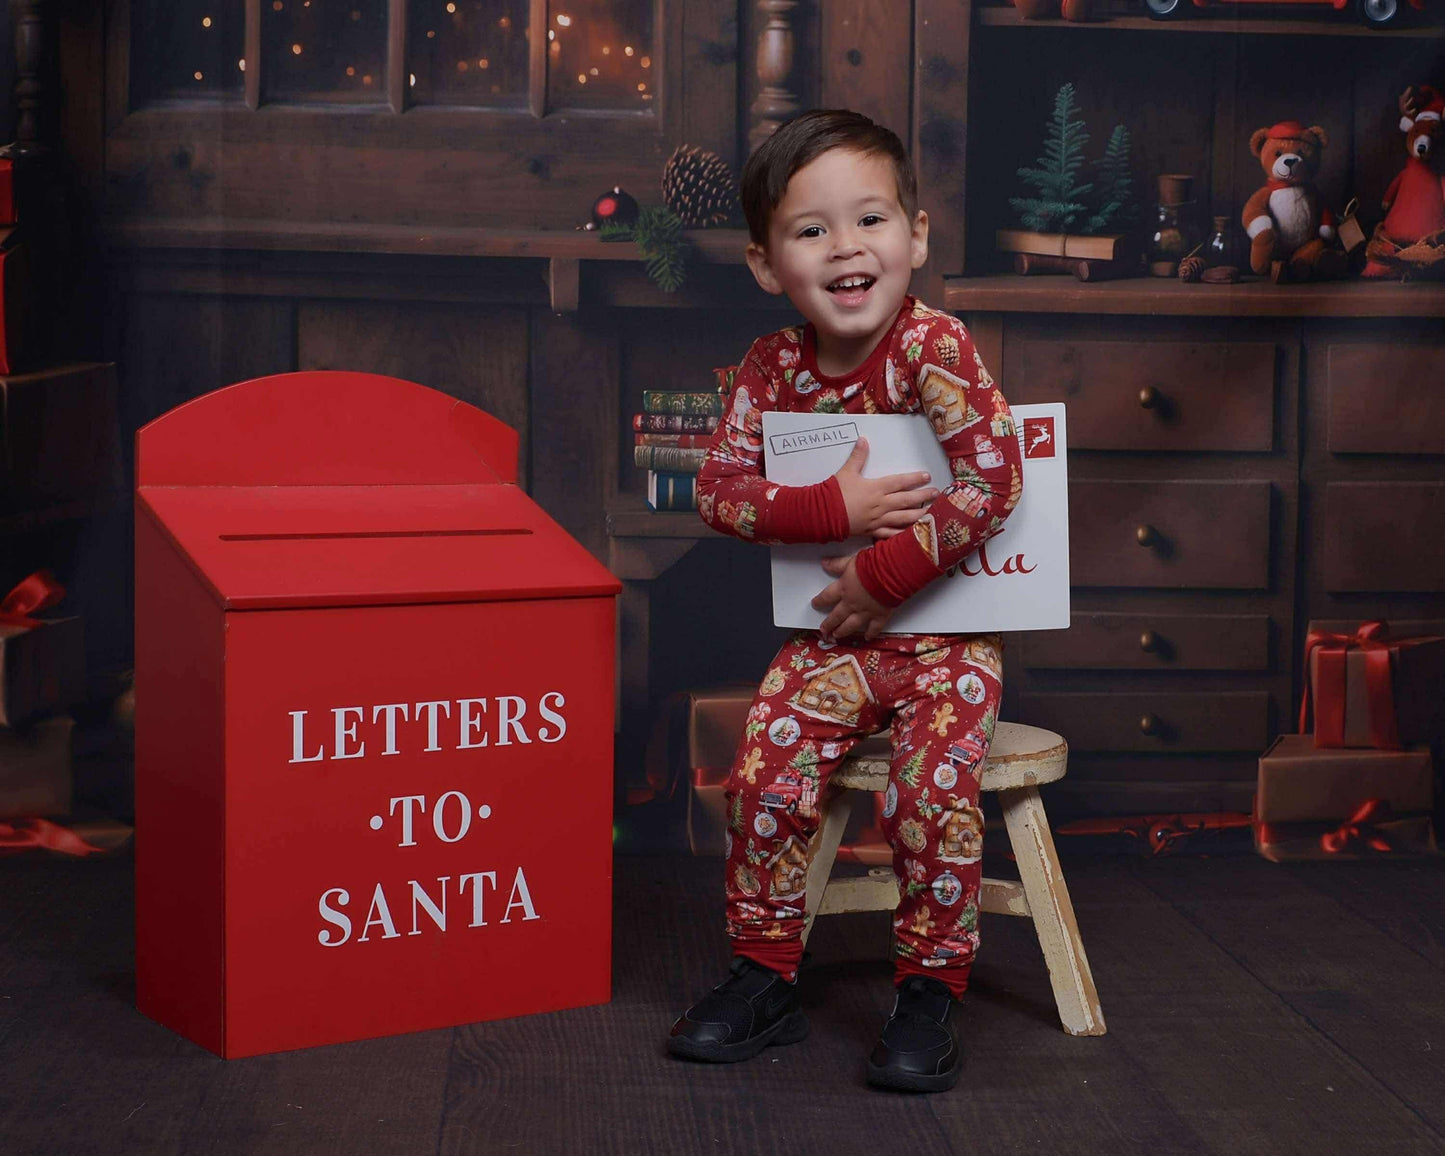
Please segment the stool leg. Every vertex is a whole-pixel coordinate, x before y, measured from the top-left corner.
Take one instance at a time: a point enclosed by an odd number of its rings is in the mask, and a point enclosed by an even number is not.
[[[832,871],[851,808],[849,792],[841,790],[829,790],[825,796],[822,820],[809,847],[809,865],[806,883],[806,917],[801,939],[805,945],[812,928]]]
[[[1027,787],[998,792],[1025,894],[1048,970],[1060,1017],[1066,1032],[1076,1035],[1103,1035],[1107,1029],[1045,813],[1037,788]]]

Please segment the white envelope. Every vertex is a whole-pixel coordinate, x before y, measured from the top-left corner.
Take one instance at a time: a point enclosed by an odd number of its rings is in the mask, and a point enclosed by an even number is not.
[[[890,633],[964,633],[1068,628],[1070,617],[1065,408],[1062,402],[1012,406],[1024,457],[1024,496],[999,532],[952,572],[944,575],[904,603],[890,620]],[[947,460],[928,420],[922,415],[819,414],[771,411],[763,413],[764,471],[769,480],[790,486],[818,483],[839,470],[860,434],[868,440],[869,454],[862,473],[866,478],[926,469],[939,490],[953,482]],[[819,563],[823,557],[854,553],[871,542],[859,537],[843,543],[772,546],[774,625],[817,629],[824,617],[810,602],[832,579]]]

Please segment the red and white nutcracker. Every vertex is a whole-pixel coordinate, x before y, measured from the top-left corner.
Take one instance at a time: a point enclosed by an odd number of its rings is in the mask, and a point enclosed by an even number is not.
[[[414,383],[360,373],[316,372],[267,377],[206,394],[151,423],[138,433],[136,644],[137,1001],[142,1011],[216,1053],[233,1057],[604,1002],[609,999],[614,602],[620,584],[516,485],[517,433],[473,407]],[[541,808],[553,816],[547,839],[537,836]]]

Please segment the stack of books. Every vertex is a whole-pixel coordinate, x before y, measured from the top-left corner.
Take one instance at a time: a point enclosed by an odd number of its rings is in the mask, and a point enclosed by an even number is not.
[[[707,391],[648,390],[643,393],[643,410],[633,417],[634,441],[634,465],[647,471],[647,500],[649,508],[656,511],[697,509],[696,478],[721,417],[737,368],[727,367],[714,370],[715,388]]]

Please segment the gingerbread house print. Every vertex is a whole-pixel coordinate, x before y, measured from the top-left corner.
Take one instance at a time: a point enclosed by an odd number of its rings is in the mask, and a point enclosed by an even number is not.
[[[784,901],[803,898],[806,892],[806,881],[808,862],[807,844],[796,835],[791,835],[766,865],[770,873],[770,894],[775,900]]]
[[[969,383],[934,365],[925,365],[920,374],[919,393],[923,412],[931,423],[938,438],[945,439],[968,424],[969,407],[966,395]]]
[[[851,655],[845,655],[815,672],[789,702],[801,712],[816,718],[849,726],[857,726],[865,703],[875,701],[858,661]]]

